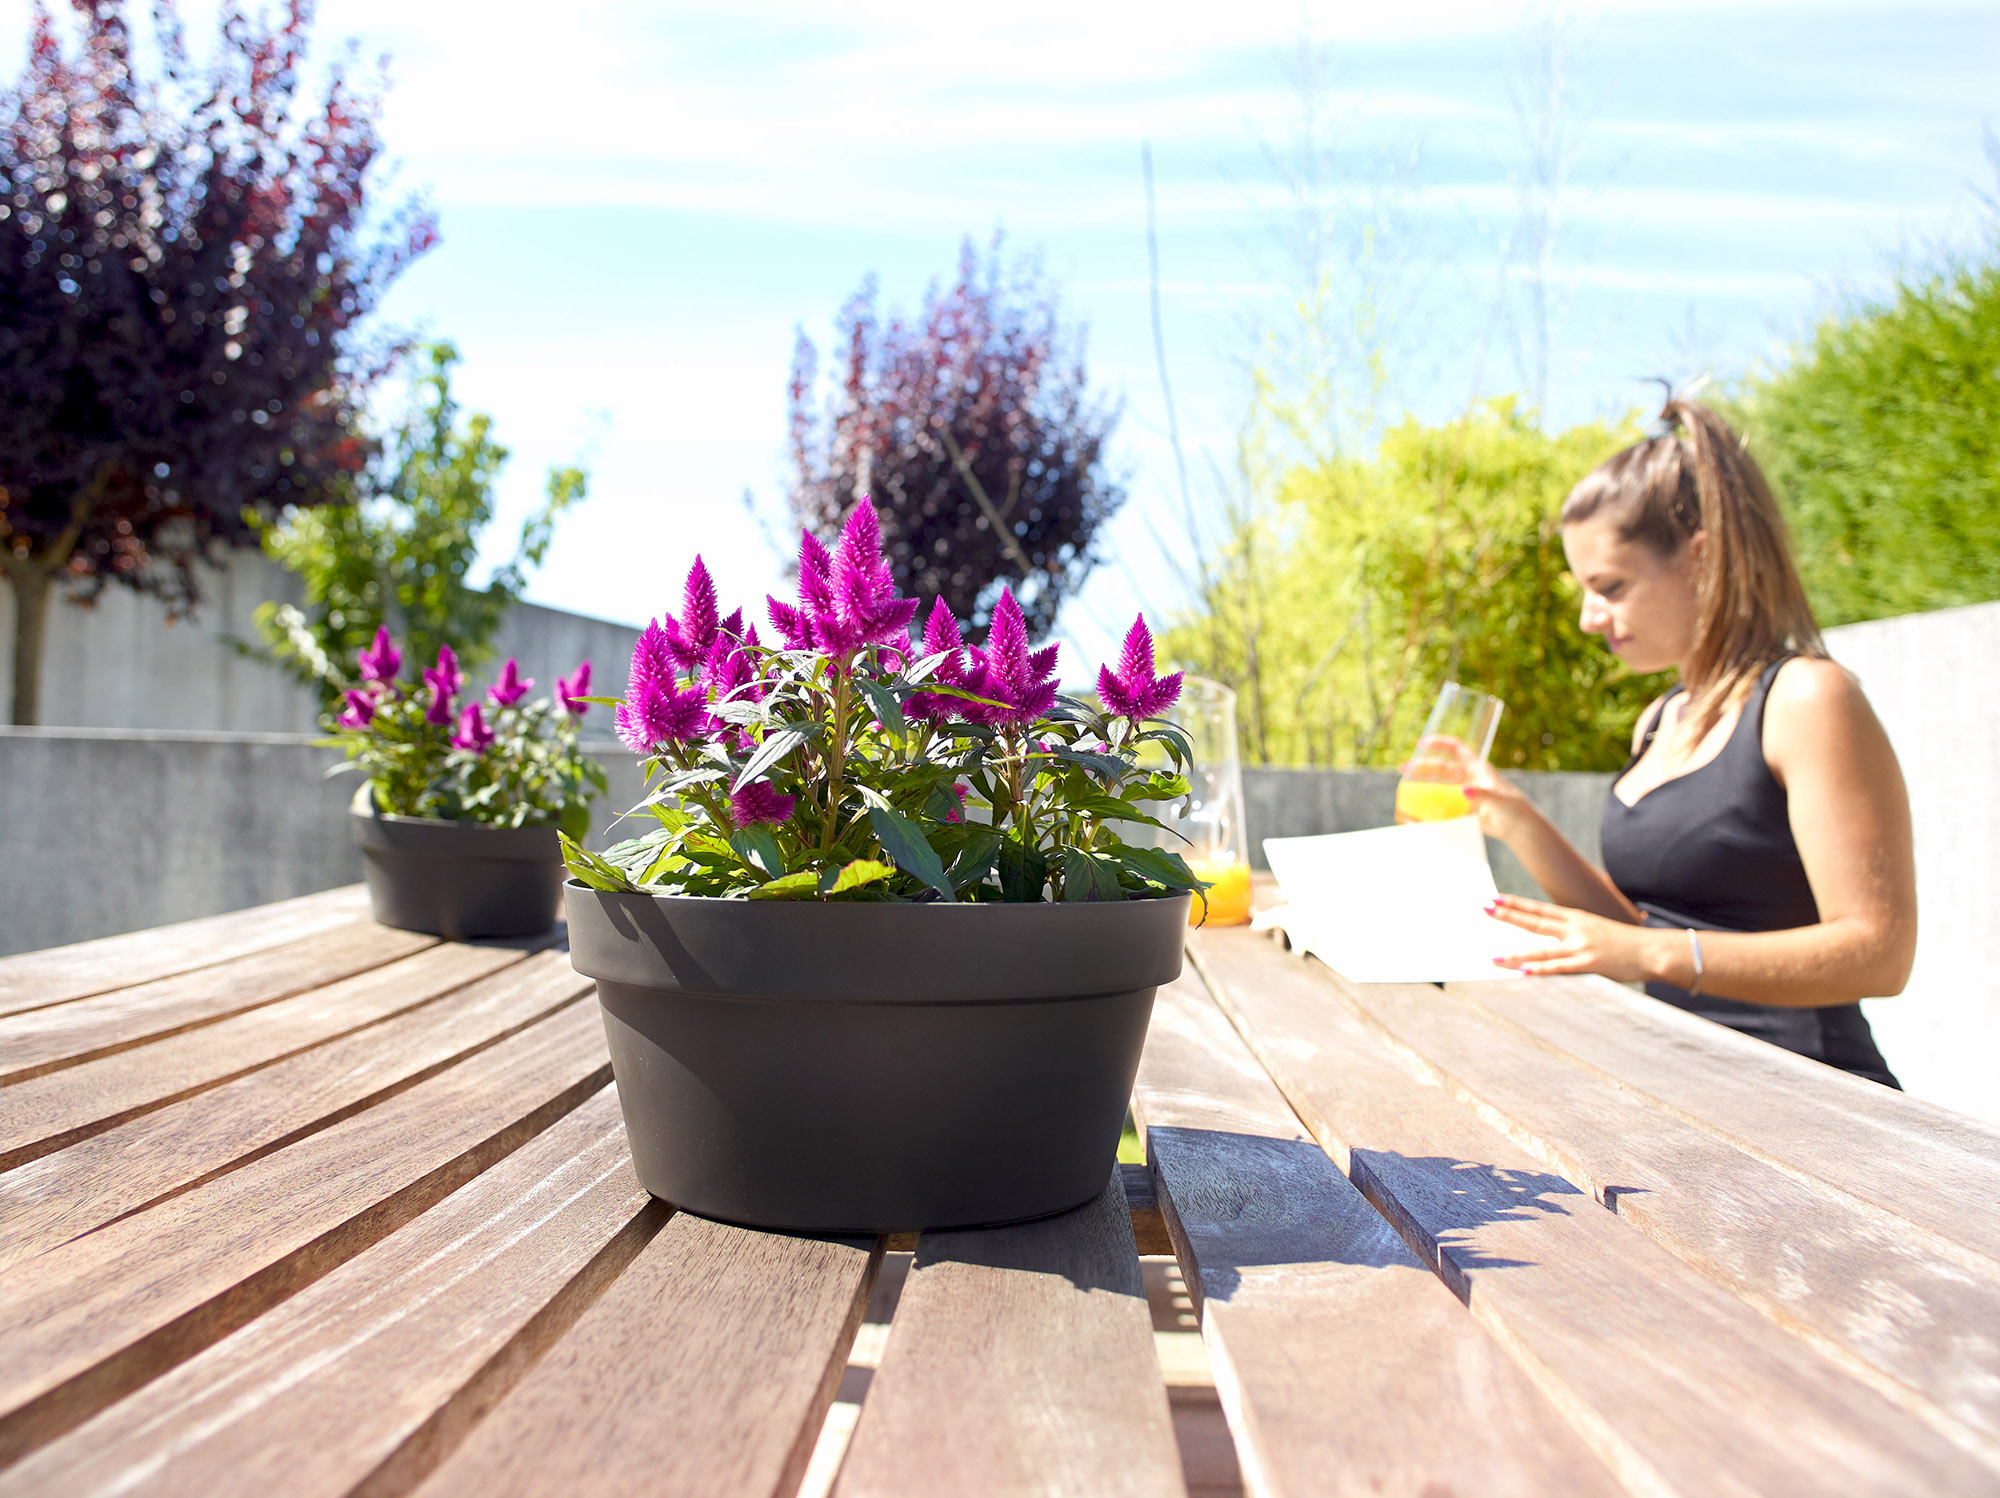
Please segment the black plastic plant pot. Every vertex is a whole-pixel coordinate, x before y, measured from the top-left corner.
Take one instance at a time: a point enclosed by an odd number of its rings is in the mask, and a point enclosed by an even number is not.
[[[559,913],[564,875],[556,828],[547,825],[505,830],[472,823],[376,815],[358,810],[351,813],[354,838],[361,848],[374,918],[382,924],[456,939],[526,936],[548,932]]]
[[[748,1225],[803,1232],[876,1234],[998,1224],[1049,1215],[1091,1201],[1108,1182],[1157,987],[1180,974],[1190,897],[1089,904],[864,904],[771,902],[599,893],[570,881],[565,890],[573,965],[597,982],[614,1074],[639,1180],[654,1195],[696,1214]]]

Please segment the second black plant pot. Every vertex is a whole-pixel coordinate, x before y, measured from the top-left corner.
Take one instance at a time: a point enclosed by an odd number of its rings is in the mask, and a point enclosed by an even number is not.
[[[597,982],[614,1074],[639,1179],[654,1195],[703,1216],[787,1231],[876,1234],[995,1224],[1057,1213],[1093,1199],[1108,1181],[1157,986],[1179,976],[1189,897],[1096,904],[857,904],[749,901],[601,893],[572,882],[565,889],[573,965]]]
[[[539,935],[552,929],[559,914],[564,874],[556,829],[549,826],[504,829],[463,822],[376,815],[356,808],[351,814],[354,838],[361,848],[374,918],[383,924],[455,939]]]

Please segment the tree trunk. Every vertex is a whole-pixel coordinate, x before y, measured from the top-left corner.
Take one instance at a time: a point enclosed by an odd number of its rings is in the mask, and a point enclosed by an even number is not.
[[[54,590],[51,576],[39,566],[9,567],[5,573],[14,595],[15,609],[13,657],[12,724],[25,727],[39,723],[41,670],[50,600]]]

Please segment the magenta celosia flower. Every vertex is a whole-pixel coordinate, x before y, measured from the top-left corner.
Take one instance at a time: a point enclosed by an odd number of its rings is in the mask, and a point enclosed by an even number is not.
[[[453,747],[463,750],[482,752],[494,742],[495,735],[484,721],[481,705],[475,702],[467,705],[458,718],[457,729],[451,740]]]
[[[965,679],[964,647],[958,623],[941,596],[936,600],[924,630],[921,655],[927,657],[944,652],[948,655],[933,675],[933,679],[945,686],[963,687]],[[938,723],[947,721],[959,711],[963,700],[937,693],[916,693],[903,705],[906,716],[918,721]]]
[[[640,633],[629,664],[625,696],[627,702],[635,699],[641,687],[650,683],[672,689],[677,683],[677,669],[669,636],[657,621],[653,621]]]
[[[534,679],[520,677],[516,659],[511,657],[505,662],[496,683],[489,688],[488,696],[496,707],[505,708],[511,706],[522,698],[534,684]]]
[[[582,700],[588,692],[591,679],[591,662],[585,658],[570,677],[557,677],[557,699],[562,709],[569,714],[580,718],[587,712],[590,704]]]
[[[781,823],[791,815],[796,803],[795,796],[782,793],[768,780],[759,780],[731,793],[731,817],[739,829],[758,823]]]
[[[395,646],[386,625],[379,627],[371,646],[362,649],[357,656],[361,676],[364,681],[387,683],[395,681],[403,659]]]
[[[453,721],[453,698],[438,682],[431,680],[430,673],[426,672],[426,684],[431,695],[425,713],[426,721],[434,725],[443,726]]]
[[[1109,712],[1137,721],[1162,716],[1177,700],[1183,684],[1183,673],[1174,673],[1162,679],[1155,676],[1154,641],[1141,613],[1134,621],[1124,641],[1116,673],[1108,667],[1100,667],[1098,682],[1099,697]]]
[[[871,501],[864,495],[850,512],[837,548],[831,555],[809,532],[801,534],[799,608],[767,599],[771,621],[790,649],[815,648],[842,659],[869,645],[907,648],[907,630],[918,609],[918,600],[897,598],[893,576],[882,550],[879,517]]]
[[[619,738],[637,754],[651,754],[662,744],[687,742],[706,732],[710,724],[705,693],[698,687],[678,691],[673,683],[647,679],[615,710],[615,730]]]
[[[1011,589],[1004,590],[996,607],[986,649],[971,651],[973,659],[965,681],[965,690],[1004,705],[996,708],[964,702],[964,716],[973,721],[1019,727],[1033,722],[1053,706],[1057,692],[1054,670],[1059,647],[1052,645],[1030,654],[1026,647],[1025,621]]]
[[[745,629],[740,624],[740,611],[732,615],[711,647],[702,667],[699,679],[713,694],[714,700],[721,701],[742,697],[755,701],[762,699],[763,691],[757,682],[756,653],[759,643],[754,624]]]
[[[427,721],[436,725],[448,724],[452,719],[452,701],[463,686],[464,678],[455,653],[449,645],[441,645],[435,667],[423,670],[423,681],[433,695],[426,712]]]
[[[368,726],[375,714],[377,705],[374,698],[367,690],[349,689],[344,693],[348,708],[337,719],[340,728],[358,729]]]
[[[678,620],[673,614],[663,612],[661,628],[667,651],[682,672],[693,673],[703,662],[720,631],[720,620],[713,581],[701,557],[697,555],[685,583],[682,614]]]

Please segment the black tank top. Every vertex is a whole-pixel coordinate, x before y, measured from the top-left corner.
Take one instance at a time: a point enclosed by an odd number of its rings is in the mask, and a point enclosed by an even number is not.
[[[1783,659],[1763,670],[1722,750],[1710,762],[1657,786],[1629,807],[1609,791],[1601,827],[1603,864],[1612,881],[1644,914],[1647,926],[1738,932],[1780,931],[1819,923],[1819,912],[1790,827],[1787,795],[1764,760],[1762,734],[1765,700]],[[1650,996],[1779,1046],[1889,1086],[1900,1087],[1885,1063],[1858,1002],[1811,1008],[1768,1006],[1689,992],[1657,981],[1645,987]],[[1661,700],[1622,776],[1649,748],[1677,686]]]

